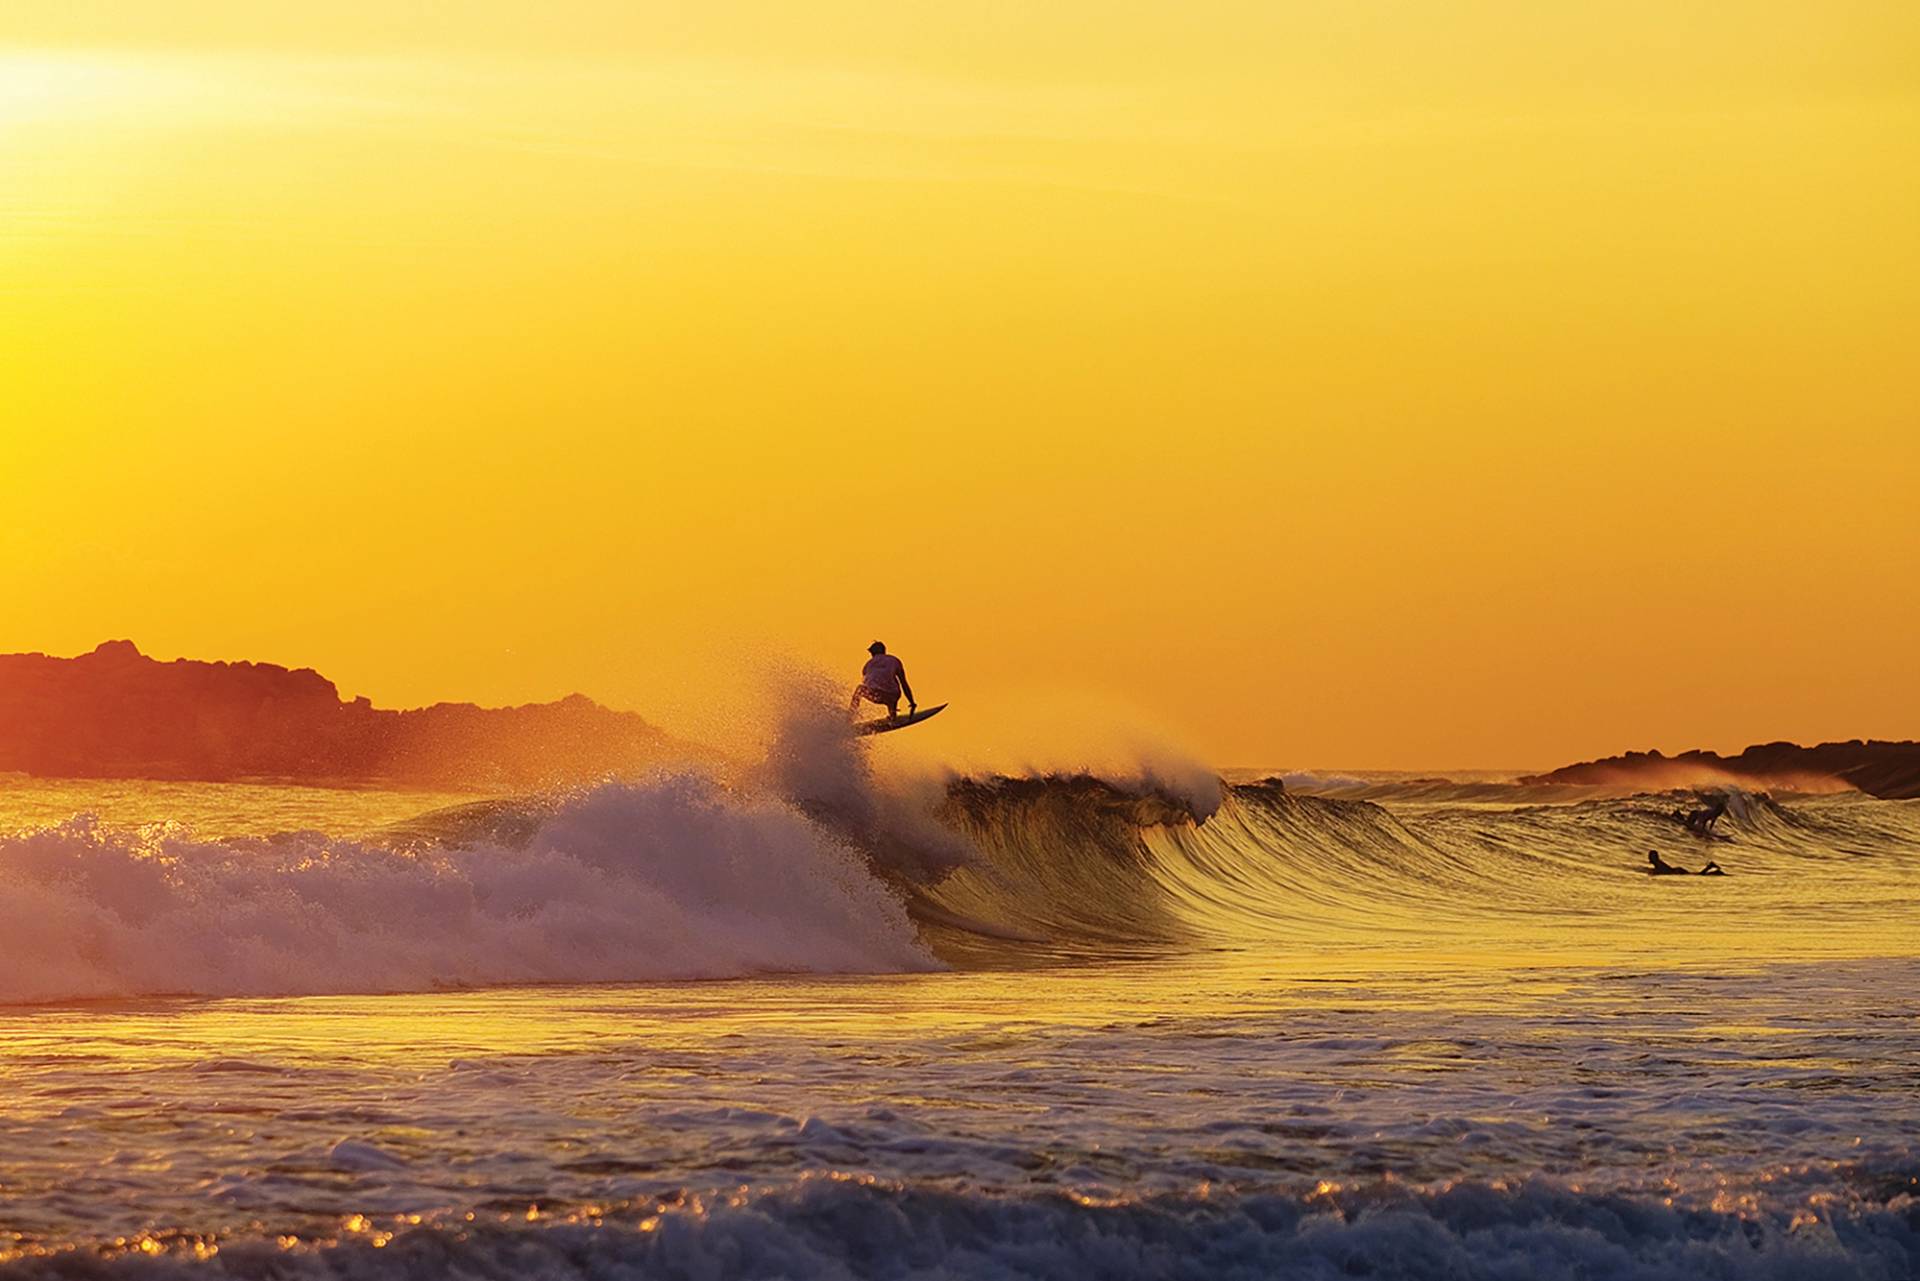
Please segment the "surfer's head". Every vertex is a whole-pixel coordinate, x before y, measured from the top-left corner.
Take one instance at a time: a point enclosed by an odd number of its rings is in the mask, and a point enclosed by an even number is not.
[[[886,647],[883,642],[876,640],[868,646],[868,652],[873,655],[880,655],[886,653]]]

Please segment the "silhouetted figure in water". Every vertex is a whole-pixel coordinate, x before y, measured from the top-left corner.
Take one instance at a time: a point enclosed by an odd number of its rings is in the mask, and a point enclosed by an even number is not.
[[[1717,863],[1711,860],[1697,873],[1691,873],[1686,869],[1666,863],[1657,851],[1649,850],[1647,855],[1649,864],[1648,873],[1655,876],[1676,875],[1725,876],[1724,870],[1719,867]]]
[[[1700,835],[1712,834],[1713,826],[1726,811],[1730,802],[1730,794],[1723,792],[1706,799],[1704,806],[1689,813],[1682,820],[1689,829]]]

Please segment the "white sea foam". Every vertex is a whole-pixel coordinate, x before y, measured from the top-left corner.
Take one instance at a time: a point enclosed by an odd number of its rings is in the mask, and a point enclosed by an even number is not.
[[[701,775],[684,774],[599,786],[561,804],[524,846],[483,841],[411,852],[311,833],[207,842],[169,829],[126,834],[84,817],[0,842],[0,1003],[172,993],[243,994],[419,990],[452,985],[722,977],[771,972],[878,972],[934,968],[899,901],[844,844],[783,802],[729,790]]]
[[[1689,1281],[1708,1276],[1847,1281],[1909,1276],[1920,1249],[1904,1207],[1872,1204],[1838,1206],[1811,1223],[1790,1213],[1682,1212],[1656,1196],[1578,1193],[1544,1178],[1514,1188],[1471,1182],[1428,1194],[1389,1188],[1301,1197],[1282,1194],[1228,1195],[1091,1204],[1061,1196],[1006,1195],[815,1177],[784,1188],[694,1201],[649,1214],[643,1207],[608,1212],[605,1221],[399,1227],[392,1234],[368,1232],[314,1248],[243,1239],[223,1242],[218,1256],[202,1264],[190,1249],[88,1255],[78,1251],[3,1265],[8,1276],[202,1276],[375,1279],[449,1274],[473,1277],[977,1278],[982,1281],[1099,1276],[1113,1278],[1392,1277],[1415,1281],[1473,1278],[1633,1278],[1637,1281]]]

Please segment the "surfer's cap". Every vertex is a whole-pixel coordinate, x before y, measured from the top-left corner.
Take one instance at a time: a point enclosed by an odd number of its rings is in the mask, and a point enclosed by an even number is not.
[[[868,647],[868,653],[876,655],[884,653],[886,648],[883,642],[875,640]]]

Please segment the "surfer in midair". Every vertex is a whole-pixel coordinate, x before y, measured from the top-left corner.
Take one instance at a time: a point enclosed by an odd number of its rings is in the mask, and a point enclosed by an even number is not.
[[[888,654],[883,642],[876,640],[868,648],[870,657],[863,668],[860,684],[855,688],[850,704],[850,710],[856,710],[863,699],[887,708],[889,720],[898,719],[898,702],[904,696],[908,703],[910,716],[918,710],[902,661],[895,656]]]

